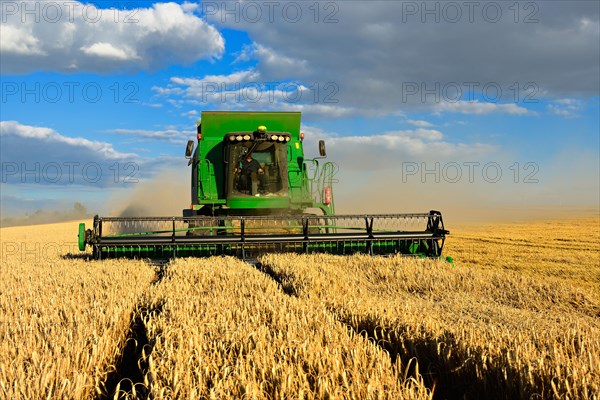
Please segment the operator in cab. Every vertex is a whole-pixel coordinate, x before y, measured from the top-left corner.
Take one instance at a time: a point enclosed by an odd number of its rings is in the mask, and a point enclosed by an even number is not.
[[[251,153],[247,153],[241,160],[241,166],[236,170],[239,174],[239,179],[238,183],[241,190],[250,190],[250,195],[258,196],[258,184],[262,187],[264,186],[264,171],[258,161],[252,157]]]

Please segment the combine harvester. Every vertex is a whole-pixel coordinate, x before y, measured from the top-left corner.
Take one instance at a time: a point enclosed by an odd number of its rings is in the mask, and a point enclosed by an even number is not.
[[[245,260],[254,259],[262,253],[277,252],[390,255],[398,253],[423,257],[441,257],[446,233],[440,212],[399,214],[335,215],[332,189],[336,168],[335,164],[321,161],[326,157],[325,142],[319,141],[319,157],[308,159],[304,157],[303,141],[304,135],[300,130],[301,116],[299,112],[203,112],[197,135],[197,144],[188,140],[185,153],[191,167],[191,204],[181,217],[95,217],[92,229],[86,230],[83,222],[79,226],[79,248],[83,251],[91,245],[94,258],[133,257],[158,259],[193,256],[232,255]]]

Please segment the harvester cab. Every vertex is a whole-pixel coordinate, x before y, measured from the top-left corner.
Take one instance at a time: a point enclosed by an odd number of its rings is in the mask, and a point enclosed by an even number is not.
[[[196,143],[189,141],[186,147],[186,153],[192,167],[192,203],[189,209],[184,210],[184,216],[273,215],[302,214],[307,208],[318,208],[326,215],[334,214],[332,196],[325,193],[331,193],[336,166],[332,163],[319,164],[318,159],[305,159],[303,145],[304,134],[300,130],[300,112],[202,112]],[[324,142],[322,148],[324,155]]]
[[[287,252],[348,254],[361,253],[386,255],[398,253],[426,257],[441,257],[446,233],[440,212],[403,214],[335,215],[333,188],[337,168],[334,163],[322,160],[326,157],[325,141],[319,141],[319,158],[304,158],[304,135],[300,130],[300,112],[202,112],[196,140],[187,142],[185,153],[191,172],[191,205],[183,210],[183,217],[94,217],[94,228],[86,230],[84,224],[80,224],[79,243],[81,251],[90,245],[96,258],[119,256],[158,258],[186,256],[234,255],[244,259],[253,258],[265,252]]]
[[[275,132],[268,135],[264,126],[260,126],[256,132],[246,132],[232,133],[227,139],[225,159],[226,169],[226,194],[228,198],[244,196],[257,196],[265,195],[283,197],[289,197],[287,179],[287,143],[292,139],[289,133]],[[243,141],[237,141],[240,136]]]

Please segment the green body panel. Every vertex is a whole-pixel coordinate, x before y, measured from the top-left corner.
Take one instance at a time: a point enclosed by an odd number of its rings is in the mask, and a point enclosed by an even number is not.
[[[216,138],[220,140],[229,132],[255,131],[259,125],[266,126],[267,131],[284,132],[289,132],[292,136],[293,140],[299,141],[301,114],[300,112],[241,112],[219,111],[203,111],[201,115],[203,139]]]
[[[209,203],[213,203],[219,199],[219,195],[217,187],[214,169],[214,164],[211,163],[210,160],[204,159],[198,165],[199,175],[198,173],[199,181],[198,179],[199,186],[199,195],[201,192],[201,197],[198,198],[203,202]]]
[[[307,208],[321,208],[325,214],[333,214],[333,206],[322,203],[322,199],[313,199],[314,192],[311,188],[304,157],[303,144],[300,138],[301,112],[247,112],[203,111],[201,115],[201,127],[202,137],[195,150],[192,177],[192,199],[191,210],[197,213],[209,212],[223,215],[245,213],[252,209],[257,209],[257,215],[269,209],[288,209],[299,212]],[[268,132],[282,132],[290,134],[291,140],[285,144],[287,152],[287,172],[282,178],[287,180],[288,191],[287,196],[265,197],[227,197],[227,178],[228,166],[226,156],[228,142],[224,139],[230,132],[255,132],[259,126],[265,126]],[[322,188],[316,191],[322,192]]]
[[[272,208],[290,208],[290,203],[289,198],[261,197],[256,198],[248,197],[234,197],[229,199],[227,203],[230,208],[235,209],[243,209]]]

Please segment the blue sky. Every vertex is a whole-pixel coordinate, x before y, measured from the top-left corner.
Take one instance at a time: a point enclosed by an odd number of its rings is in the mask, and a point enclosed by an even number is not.
[[[565,206],[599,207],[600,12],[597,1],[476,2],[467,8],[463,2],[345,2],[331,1],[309,2],[116,2],[118,11],[101,2],[0,1],[1,98],[2,216],[23,215],[41,209],[61,210],[78,200],[97,213],[110,213],[115,198],[159,183],[165,169],[173,171],[182,191],[168,210],[182,209],[189,203],[188,172],[183,154],[184,142],[192,137],[201,110],[302,110],[308,148],[320,138],[327,139],[330,158],[341,166],[336,196],[338,209],[419,211],[423,208],[461,208]],[[503,174],[496,182],[480,170],[490,163]],[[439,172],[427,175],[411,172],[414,165]],[[473,179],[468,179],[469,165],[476,165]],[[459,165],[462,178],[449,176]],[[81,170],[91,162],[93,170]]]

